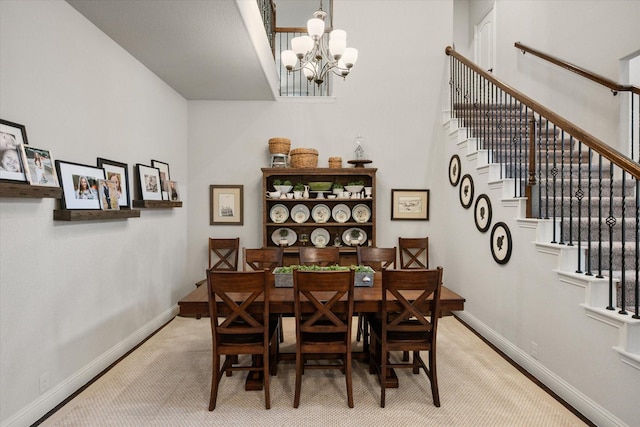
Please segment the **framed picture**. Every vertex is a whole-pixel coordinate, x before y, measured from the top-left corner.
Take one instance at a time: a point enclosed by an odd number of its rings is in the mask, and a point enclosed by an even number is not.
[[[26,176],[31,185],[59,187],[59,185],[52,155],[51,155],[50,151],[33,147],[26,145],[21,145],[23,164]]]
[[[160,185],[160,173],[159,169],[145,165],[140,164],[136,164],[136,166],[139,182],[141,200],[163,200],[162,195],[162,189]]]
[[[210,185],[210,225],[243,225],[243,185]]]
[[[429,220],[429,190],[394,189],[392,189],[391,192],[392,205],[391,220]]]
[[[180,199],[178,188],[178,184],[177,181],[173,181],[170,180],[166,182],[165,192],[167,192],[169,196],[169,200],[174,201],[179,201]]]
[[[116,183],[118,204],[120,208],[130,208],[131,204],[130,200],[131,198],[131,194],[129,182],[128,168],[128,164],[102,158],[97,158],[98,166],[104,169],[105,173],[105,178]]]
[[[470,207],[473,201],[474,195],[474,186],[472,177],[468,173],[461,178],[461,181],[459,191],[459,197],[461,205],[466,209]]]
[[[481,232],[487,232],[491,224],[492,216],[492,210],[491,203],[489,197],[485,194],[480,194],[476,200],[474,210],[474,218],[477,229]]]
[[[491,232],[491,238],[490,242],[492,255],[495,261],[500,264],[506,264],[510,258],[512,250],[512,238],[508,226],[503,222],[497,222],[494,226]]]
[[[102,210],[119,210],[119,196],[117,188],[117,182],[106,179],[102,179],[97,182],[99,183],[98,190],[99,198],[100,202],[100,206]]]
[[[23,125],[0,119],[0,180],[28,182],[28,178],[24,168],[24,163],[20,146],[28,144],[25,126]]]
[[[169,196],[166,190],[166,182],[170,180],[169,166],[167,163],[155,160],[151,160],[151,166],[159,170],[160,181],[160,185],[162,189],[162,200],[169,200]]]
[[[98,167],[56,160],[55,163],[59,181],[63,189],[63,197],[61,201],[63,209],[100,209],[100,205],[98,193],[99,180],[105,179],[105,174],[103,169]]]
[[[459,155],[453,155],[450,160],[449,165],[449,181],[452,186],[457,186],[460,180],[461,162]]]

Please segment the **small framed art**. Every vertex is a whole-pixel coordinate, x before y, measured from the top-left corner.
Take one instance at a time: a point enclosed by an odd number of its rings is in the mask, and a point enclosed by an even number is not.
[[[53,158],[50,151],[33,147],[26,145],[22,145],[21,147],[25,173],[31,185],[58,187],[59,185],[55,169]]]
[[[23,145],[28,144],[25,126],[23,125],[0,119],[0,180],[28,182],[28,178],[24,168],[24,162],[22,156],[22,152],[20,148]]]
[[[97,158],[98,166],[104,169],[106,179],[116,183],[116,187],[118,199],[118,204],[120,208],[130,208],[131,205],[130,198],[131,200],[128,170],[128,165],[124,163],[119,162],[102,158]]]
[[[169,171],[169,164],[161,161],[155,160],[151,160],[151,166],[159,170],[160,181],[160,185],[162,189],[162,200],[170,200],[168,192],[166,190],[166,183],[171,179]]]
[[[56,159],[55,163],[59,181],[63,190],[62,209],[83,209],[90,210],[94,209],[99,210],[100,206],[98,191],[99,181],[105,179],[104,169],[98,167],[57,160]]]
[[[485,194],[480,194],[476,200],[474,210],[474,218],[477,229],[481,232],[487,232],[491,224],[492,216],[492,210],[491,203],[489,197]]]
[[[459,192],[459,197],[461,205],[466,209],[470,207],[473,201],[474,197],[474,185],[472,177],[468,174],[461,177]]]
[[[452,186],[457,186],[460,180],[461,162],[459,155],[453,155],[450,160],[449,165],[449,181]]]
[[[490,242],[492,255],[495,261],[499,264],[506,264],[510,258],[512,250],[512,238],[508,226],[503,222],[497,222],[494,226],[491,232],[491,237]]]
[[[210,225],[243,225],[243,185],[210,185]]]
[[[102,179],[98,181],[99,184],[98,191],[100,199],[100,206],[102,210],[119,210],[119,196],[117,188],[117,182],[106,179]]]
[[[391,220],[429,220],[429,190],[391,189],[391,195],[392,205]]]
[[[177,181],[169,181],[171,180],[167,181],[166,182],[165,192],[167,192],[169,196],[169,200],[172,201],[180,201],[180,199]]]
[[[142,200],[163,200],[162,195],[162,189],[160,185],[160,172],[158,168],[148,166],[141,164],[136,164],[138,179],[140,190],[140,196]]]

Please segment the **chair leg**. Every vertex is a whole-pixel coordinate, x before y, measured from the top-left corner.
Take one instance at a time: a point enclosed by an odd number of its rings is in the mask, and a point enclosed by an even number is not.
[[[431,382],[431,387],[433,398],[434,404],[436,407],[440,407],[440,403],[438,385],[437,381],[436,364],[436,356],[435,352],[430,350],[429,353],[429,372],[430,370],[429,378]]]
[[[362,332],[364,329],[364,317],[362,314],[358,314],[357,331],[356,337],[356,341],[358,342],[361,340]]]
[[[346,356],[345,371],[346,382],[348,401],[348,405],[350,409],[354,407],[353,395],[352,378],[352,356],[351,351],[348,351],[345,356]]]
[[[420,373],[420,364],[419,362],[420,358],[419,353],[418,351],[414,351],[413,354],[413,373],[416,374],[416,375]]]
[[[270,410],[270,355],[268,354],[270,350],[268,350],[263,353],[263,371],[265,395],[265,408]],[[276,340],[277,342],[277,337]]]
[[[212,379],[209,408],[209,411],[213,411],[215,408],[217,399],[218,385],[222,375],[222,371],[220,368],[220,356],[214,354],[212,361]]]
[[[407,351],[403,351],[403,354],[402,361],[407,362],[409,361],[409,352]]]
[[[280,343],[282,343],[284,342],[283,323],[283,317],[281,314],[279,317],[279,339]]]
[[[388,354],[384,354],[380,353],[381,363],[381,368],[379,377],[381,386],[381,401],[380,405],[383,409],[385,406],[385,394],[386,390],[387,362]]]
[[[300,400],[301,381],[303,366],[302,354],[298,353],[296,355],[296,376],[295,385],[294,404],[294,408],[298,408]]]

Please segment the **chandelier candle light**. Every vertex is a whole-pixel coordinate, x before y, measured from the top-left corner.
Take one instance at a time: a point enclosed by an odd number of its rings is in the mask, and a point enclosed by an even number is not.
[[[355,48],[347,47],[346,42],[347,33],[343,30],[334,30],[330,32],[328,47],[323,36],[325,29],[325,20],[327,13],[322,10],[322,1],[320,1],[320,9],[313,13],[314,18],[308,20],[307,25],[308,35],[296,37],[291,40],[292,50],[286,50],[281,53],[281,61],[289,72],[302,70],[307,79],[321,85],[329,71],[344,78],[349,74],[351,69],[357,60],[358,52]]]

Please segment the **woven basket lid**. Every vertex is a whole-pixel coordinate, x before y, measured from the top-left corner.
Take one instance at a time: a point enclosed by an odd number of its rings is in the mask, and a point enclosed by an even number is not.
[[[290,139],[282,137],[273,137],[275,138],[271,138],[267,141],[271,144],[272,143],[286,143],[290,144],[291,143]]]

